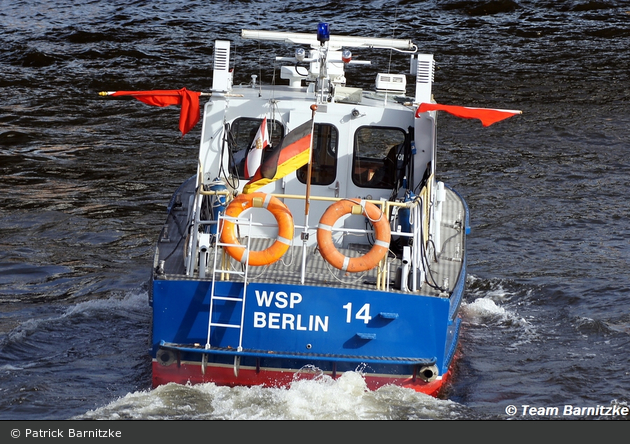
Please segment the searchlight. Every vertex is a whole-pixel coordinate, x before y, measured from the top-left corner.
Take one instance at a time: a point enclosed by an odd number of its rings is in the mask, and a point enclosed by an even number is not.
[[[297,61],[297,62],[301,62],[304,60],[306,53],[305,55],[305,50],[302,48],[297,48],[295,51],[295,57]]]

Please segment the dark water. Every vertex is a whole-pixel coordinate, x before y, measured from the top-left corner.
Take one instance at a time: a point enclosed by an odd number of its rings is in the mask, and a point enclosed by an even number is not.
[[[630,176],[630,5],[624,1],[607,0],[380,1],[72,1],[2,0],[0,7],[0,419],[504,419],[507,405],[515,405],[522,420],[522,406],[559,407],[561,420],[563,407],[628,406],[630,398],[630,263],[629,186]],[[154,108],[132,100],[102,100],[97,93],[102,90],[187,89],[207,92],[211,85],[213,40],[228,38],[237,42],[236,82],[248,82],[259,66],[240,58],[249,53],[265,59],[256,42],[240,40],[240,28],[314,32],[317,21],[329,21],[333,33],[409,38],[437,59],[434,93],[440,103],[520,109],[525,113],[491,127],[440,115],[441,179],[455,187],[469,202],[472,230],[469,240],[469,287],[463,311],[464,326],[453,380],[440,400],[393,387],[366,393],[360,374],[349,374],[337,381],[323,380],[297,383],[289,389],[166,386],[151,391],[147,342],[150,319],[146,293],[153,248],[172,191],[195,171],[200,125],[181,140],[177,128],[178,108]],[[387,70],[389,55],[365,52],[374,65],[348,73],[349,82],[370,86],[377,71]],[[393,71],[407,71],[407,59],[392,64]],[[577,416],[581,419],[609,419],[601,416]]]

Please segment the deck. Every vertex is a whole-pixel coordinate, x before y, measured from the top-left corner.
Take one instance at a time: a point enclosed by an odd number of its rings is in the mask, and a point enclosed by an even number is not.
[[[279,283],[295,285],[377,290],[377,275],[380,266],[386,275],[384,290],[394,292],[410,292],[400,289],[400,275],[398,271],[402,264],[401,256],[394,254],[391,247],[385,263],[369,271],[357,273],[346,273],[333,267],[323,259],[316,246],[303,246],[299,240],[295,240],[293,244],[280,260],[270,265],[257,267],[251,265],[247,271],[248,282]],[[418,286],[416,293],[428,296],[448,297],[458,282],[465,250],[465,205],[456,193],[447,188],[442,217],[440,237],[441,243],[441,250],[439,254],[429,254],[429,270],[422,284]],[[212,280],[214,249],[210,249],[206,277],[200,278],[196,272],[194,276],[186,276],[183,257],[186,240],[186,208],[172,212],[158,242],[155,260],[156,270],[163,260],[162,270],[156,274],[156,279],[189,280]],[[236,273],[225,273],[222,279],[242,281],[244,277],[245,267],[228,256],[229,265],[222,267]],[[353,243],[349,249],[339,249],[346,257],[358,257],[366,253],[371,246]],[[261,250],[267,248],[274,239],[252,238],[250,246],[252,250]],[[301,270],[303,251],[306,255],[304,275]],[[242,239],[241,244],[245,245],[248,239]],[[396,239],[396,234],[392,232],[392,239]],[[217,273],[217,279],[222,277]]]

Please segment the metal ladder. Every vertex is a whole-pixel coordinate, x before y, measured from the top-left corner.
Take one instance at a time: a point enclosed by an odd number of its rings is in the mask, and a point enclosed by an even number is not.
[[[228,328],[234,328],[239,329],[239,339],[237,351],[242,351],[244,316],[247,291],[249,264],[247,260],[245,263],[245,271],[238,271],[229,269],[229,264],[227,268],[221,268],[219,261],[222,260],[224,254],[221,248],[221,258],[219,254],[220,247],[226,246],[244,248],[250,250],[252,219],[251,213],[248,219],[242,219],[227,216],[220,214],[217,221],[217,227],[221,227],[224,220],[228,220],[237,224],[247,224],[249,234],[246,245],[222,243],[220,240],[221,234],[218,229],[214,241],[214,256],[208,320],[208,326],[207,341],[205,347],[206,351],[211,348],[210,338],[213,327]],[[233,301],[241,304],[241,309],[240,324],[228,324],[212,322],[213,315],[214,303],[215,300]],[[220,296],[215,294],[215,283],[219,274],[222,281],[225,274],[239,275],[243,277],[243,291],[241,297],[233,296]],[[234,368],[235,376],[238,376],[238,369],[240,365],[240,356],[235,356],[234,361]],[[207,363],[207,354],[204,353],[202,359],[202,373],[205,374],[205,370]]]

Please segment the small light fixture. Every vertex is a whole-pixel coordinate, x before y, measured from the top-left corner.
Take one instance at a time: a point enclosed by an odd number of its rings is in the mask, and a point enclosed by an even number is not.
[[[318,24],[317,34],[317,38],[319,42],[323,45],[325,42],[329,41],[330,37],[329,25],[330,24],[322,22]]]
[[[365,116],[365,114],[360,112],[358,109],[354,108],[351,113],[351,118],[354,119],[356,118]]]
[[[297,48],[295,51],[295,57],[298,63],[302,62],[304,60],[305,56],[305,50],[302,48]]]

